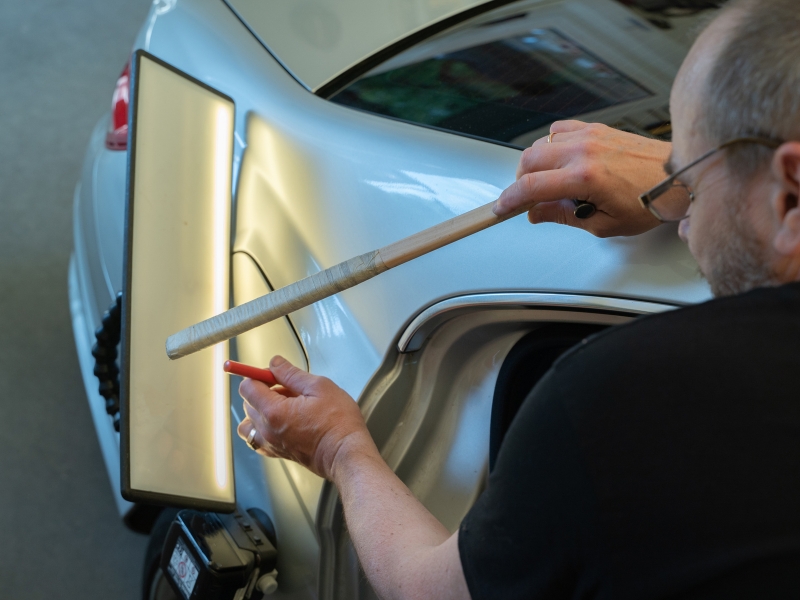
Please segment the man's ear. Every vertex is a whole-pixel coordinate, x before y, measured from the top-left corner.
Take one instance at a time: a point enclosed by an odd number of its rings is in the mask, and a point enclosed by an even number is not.
[[[774,250],[784,256],[795,254],[800,255],[800,206],[798,202],[800,198],[800,142],[787,142],[780,146],[775,152],[772,162],[772,172],[778,184],[778,194],[773,200],[773,207],[778,224],[778,228],[774,241]]]

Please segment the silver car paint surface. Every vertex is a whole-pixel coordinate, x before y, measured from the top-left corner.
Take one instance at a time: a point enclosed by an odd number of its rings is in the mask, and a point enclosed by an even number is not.
[[[240,359],[256,356],[259,346],[302,357],[304,351],[312,372],[332,378],[363,404],[369,424],[391,464],[449,527],[454,528],[483,483],[488,437],[487,414],[494,377],[513,342],[546,318],[544,312],[519,308],[550,304],[535,294],[598,296],[613,310],[615,298],[641,300],[644,313],[708,298],[708,288],[697,276],[695,263],[670,226],[636,238],[601,240],[579,230],[552,225],[529,226],[523,216],[403,266],[349,291],[295,313],[278,334],[259,329],[239,350]],[[135,44],[235,99],[237,106],[234,170],[236,249],[258,268],[234,268],[234,277],[248,278],[247,290],[277,288],[352,256],[379,247],[495,198],[513,179],[520,151],[390,120],[329,103],[309,93],[283,69],[220,0],[158,0]],[[73,322],[87,393],[121,514],[130,507],[119,495],[119,448],[91,373],[91,334],[122,283],[122,249],[126,154],[103,149],[104,119],[93,134],[75,200],[75,255],[69,278]],[[296,598],[334,597],[338,571],[326,561],[347,545],[334,529],[335,495],[328,489],[320,502],[323,482],[292,463],[262,459],[237,442],[234,453],[239,504],[262,507],[274,518],[280,541],[280,593]],[[492,303],[492,293],[517,293],[516,307],[461,314],[434,330],[421,351],[403,355],[396,347],[408,324],[423,311],[451,298],[473,295]],[[620,318],[574,311],[557,315],[559,319],[607,323]],[[459,365],[471,365],[477,379],[464,378]],[[437,397],[448,381],[460,385]],[[241,408],[233,402],[234,420],[241,418]],[[448,508],[454,488],[459,499]],[[303,344],[291,341],[295,330]]]
[[[302,84],[313,91],[340,73],[366,57],[430,24],[481,4],[486,0],[328,0],[284,2],[265,2],[261,0],[231,0],[230,4],[248,23],[258,37],[267,43],[273,53]]]
[[[105,402],[98,392],[98,383],[93,373],[94,361],[91,352],[94,341],[94,331],[99,326],[102,313],[111,303],[117,290],[121,290],[122,272],[122,237],[118,237],[116,244],[100,247],[100,240],[107,240],[115,234],[121,236],[123,231],[125,176],[125,153],[107,151],[104,147],[104,139],[108,121],[107,115],[97,125],[92,134],[80,181],[75,192],[73,219],[74,250],[69,269],[68,286],[74,337],[90,410],[109,477],[115,501],[120,514],[125,514],[132,505],[122,498],[120,492],[119,436],[113,429],[111,420],[105,410]],[[113,215],[105,221],[98,221],[95,215],[98,205],[108,210]],[[111,279],[107,265],[116,266],[116,280]],[[108,167],[111,162],[111,168],[100,169],[101,164]],[[102,177],[96,176],[100,170]]]

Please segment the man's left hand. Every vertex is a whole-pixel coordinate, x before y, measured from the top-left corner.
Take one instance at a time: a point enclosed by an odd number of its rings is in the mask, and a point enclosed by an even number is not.
[[[271,360],[270,368],[279,385],[271,388],[261,382],[245,378],[238,389],[244,400],[244,409],[247,416],[239,425],[237,431],[241,439],[246,439],[254,427],[256,431],[253,443],[264,456],[290,459],[299,463],[321,477],[331,480],[336,457],[345,445],[351,450],[362,447],[369,452],[377,452],[357,404],[352,397],[329,379],[308,373],[296,367],[279,355]]]

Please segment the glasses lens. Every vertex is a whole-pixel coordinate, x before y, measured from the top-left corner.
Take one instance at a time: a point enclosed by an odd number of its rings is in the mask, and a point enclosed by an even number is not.
[[[679,221],[686,217],[693,197],[693,193],[689,187],[682,183],[675,181],[669,190],[652,201],[651,205],[664,221]]]

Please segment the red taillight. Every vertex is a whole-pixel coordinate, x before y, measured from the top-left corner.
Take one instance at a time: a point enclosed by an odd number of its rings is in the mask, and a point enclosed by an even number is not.
[[[129,92],[130,82],[130,62],[128,62],[117,80],[112,99],[112,108],[111,117],[105,143],[106,147],[111,150],[127,150]]]

